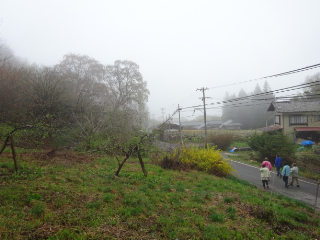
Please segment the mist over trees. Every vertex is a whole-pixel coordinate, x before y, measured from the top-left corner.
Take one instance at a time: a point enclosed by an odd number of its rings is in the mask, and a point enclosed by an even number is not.
[[[275,97],[273,93],[267,93],[271,91],[270,85],[265,81],[262,90],[258,83],[253,92],[247,93],[241,88],[237,96],[234,92],[231,96],[227,91],[224,100],[228,102],[223,103],[222,112],[222,118],[225,122],[230,119],[234,121],[242,124],[241,129],[254,129],[264,127],[273,124],[273,112],[266,112],[269,106]]]
[[[0,44],[0,123],[5,124],[13,128],[26,125],[30,125],[38,130],[28,133],[28,140],[36,142],[40,139],[46,139],[41,143],[56,146],[76,146],[83,150],[96,149],[103,149],[110,141],[119,143],[127,140],[140,129],[142,129],[149,115],[146,105],[149,95],[149,91],[137,64],[133,62],[117,60],[113,65],[104,65],[95,59],[88,56],[71,53],[64,55],[60,63],[50,67],[34,67],[21,62],[6,45]]]
[[[320,72],[311,76],[307,76],[304,82],[305,83],[310,83],[310,85],[304,89],[303,96],[303,98],[310,100],[319,100],[320,98]]]

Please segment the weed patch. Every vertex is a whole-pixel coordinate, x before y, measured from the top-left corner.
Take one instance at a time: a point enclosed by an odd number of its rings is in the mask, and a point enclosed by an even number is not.
[[[209,217],[212,222],[222,222],[224,221],[223,214],[217,213],[219,212],[215,212],[211,214],[210,213]]]
[[[37,216],[38,216],[42,215],[45,211],[46,207],[44,203],[40,202],[36,202],[38,203],[35,203],[31,210],[31,213]]]
[[[102,205],[101,204],[100,202],[88,202],[87,204],[86,202],[86,207],[89,208],[98,208]]]
[[[234,198],[230,197],[224,197],[224,199],[223,199],[225,203],[233,203],[235,201]]]

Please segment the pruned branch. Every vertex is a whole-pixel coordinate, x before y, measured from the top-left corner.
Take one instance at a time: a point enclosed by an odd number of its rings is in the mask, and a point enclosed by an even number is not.
[[[9,133],[7,135],[6,139],[2,148],[0,151],[0,155],[2,153],[8,144],[8,142],[11,136],[15,131],[27,128],[30,128],[34,126],[31,125],[27,125],[23,126],[16,128]]]

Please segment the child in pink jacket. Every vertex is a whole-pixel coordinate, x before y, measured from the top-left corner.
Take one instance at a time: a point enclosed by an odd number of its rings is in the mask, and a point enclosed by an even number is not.
[[[269,162],[267,157],[266,156],[263,162],[262,161],[261,168],[264,163],[265,165],[269,170],[270,172],[272,168],[272,164]]]

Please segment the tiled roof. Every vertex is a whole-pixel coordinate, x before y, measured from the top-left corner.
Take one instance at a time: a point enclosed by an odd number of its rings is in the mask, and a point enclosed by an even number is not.
[[[195,122],[181,122],[181,126],[198,126],[202,124],[204,122],[193,121]]]
[[[296,127],[295,130],[298,131],[320,131],[320,127]]]
[[[279,126],[271,125],[272,126],[262,127],[264,128],[259,128],[259,130],[263,132],[267,132],[280,130],[283,129]]]
[[[274,102],[269,106],[268,111],[275,111],[279,113],[286,113],[305,112],[316,112],[320,111],[320,101],[292,101],[290,102]]]

